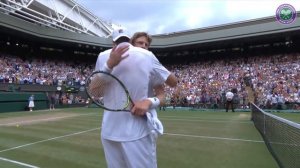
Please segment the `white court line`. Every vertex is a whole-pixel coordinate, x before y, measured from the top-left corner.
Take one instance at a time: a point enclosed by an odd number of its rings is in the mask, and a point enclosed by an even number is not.
[[[264,143],[264,141],[253,140],[241,139],[228,138],[220,137],[201,136],[197,135],[192,135],[180,134],[168,133],[164,133],[165,135],[176,136],[189,137],[198,138],[211,139],[222,140],[239,141],[249,142],[260,143]],[[70,134],[64,135],[65,136],[60,136],[39,141],[22,145],[7,149],[3,150],[0,151],[0,153],[13,150],[32,145],[45,142],[62,138],[67,137],[84,133],[92,131],[99,129],[101,128],[99,127],[100,128],[95,128],[83,131]]]
[[[253,140],[243,139],[230,138],[218,137],[204,136],[194,135],[178,134],[169,133],[165,133],[165,135],[176,136],[188,137],[197,138],[209,139],[222,140],[237,141],[251,142],[258,143],[264,143],[264,141]]]
[[[70,134],[65,135],[52,138],[50,138],[48,139],[35,142],[22,145],[7,149],[3,150],[0,151],[0,153],[16,149],[32,145],[35,145],[36,144],[45,142],[58,139],[67,137],[80,134],[92,131],[99,129],[101,128],[94,128],[92,129],[91,129],[83,131]]]
[[[165,115],[161,116],[163,115],[159,115],[159,118],[172,118],[187,119],[200,119],[204,120],[203,119],[209,120],[213,120],[228,121],[250,121],[250,116],[249,119],[232,119],[216,118],[204,118],[200,116],[201,117],[195,116],[179,116]]]
[[[66,118],[70,118],[79,116],[88,115],[97,114],[95,113],[90,113],[88,114],[82,114],[76,115],[66,116],[56,117],[41,119],[32,120],[22,121],[10,123],[0,124],[0,126],[11,126],[17,124],[31,123],[39,121],[50,121],[60,119]]]
[[[201,120],[197,119],[183,119],[185,118],[181,119],[172,119],[168,118],[160,117],[161,120],[165,120],[176,121],[193,121],[198,122],[196,121],[205,122],[220,123],[229,123],[227,122],[234,123],[249,124],[253,124],[253,122],[251,121],[242,121],[238,122],[238,120],[226,120],[222,121],[214,120],[209,120],[199,119]]]
[[[39,167],[24,163],[12,160],[0,157],[0,161],[1,160],[9,162],[20,165],[31,168],[39,168]]]

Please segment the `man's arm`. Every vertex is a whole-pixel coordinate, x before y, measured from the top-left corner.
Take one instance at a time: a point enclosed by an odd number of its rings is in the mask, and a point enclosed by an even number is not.
[[[176,81],[178,81],[177,77],[163,66],[155,56],[153,53],[152,54],[151,52],[149,56],[153,58],[152,60],[154,65],[154,70],[156,73],[156,75],[160,76],[164,81],[165,79],[165,82],[168,86],[172,87],[176,87],[178,82]]]
[[[165,89],[164,91],[165,86],[162,84],[163,85],[158,85],[154,87],[155,94],[156,96],[160,101],[160,106],[164,105],[165,103]]]
[[[172,87],[176,87],[178,82],[178,80],[176,76],[172,73],[168,76],[168,77],[166,81],[165,82],[168,86]]]
[[[159,102],[159,105],[163,105],[165,102],[164,85],[165,84],[160,84],[162,85],[157,85],[154,87],[155,93],[156,94],[155,98],[147,98],[140,101],[135,102],[135,104],[133,108],[132,109],[132,114],[137,115],[143,116],[149,109],[154,108],[151,106],[155,106],[151,100],[149,99],[153,99],[157,98]]]

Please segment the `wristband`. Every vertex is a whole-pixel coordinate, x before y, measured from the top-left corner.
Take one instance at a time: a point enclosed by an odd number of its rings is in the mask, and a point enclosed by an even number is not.
[[[113,70],[112,69],[108,67],[107,63],[105,63],[104,66],[103,70],[106,72],[110,72],[109,73]]]
[[[160,104],[160,100],[156,97],[152,97],[154,98],[146,98],[151,101],[152,104],[151,104],[150,108],[152,109],[153,108],[157,108]]]

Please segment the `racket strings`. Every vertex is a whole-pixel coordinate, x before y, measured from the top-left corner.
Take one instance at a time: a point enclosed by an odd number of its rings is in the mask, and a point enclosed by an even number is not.
[[[125,110],[130,110],[131,108],[131,104],[129,100],[129,96],[124,87],[119,81],[110,75],[103,73],[94,73],[90,78],[87,83],[87,92],[94,103],[106,109],[109,109],[114,111]]]
[[[107,82],[102,79],[101,78],[101,77],[94,75],[96,76],[91,76],[90,79],[87,84],[87,86],[88,84],[87,91],[93,101],[99,103],[100,105],[104,105],[104,100],[105,88],[107,88]]]

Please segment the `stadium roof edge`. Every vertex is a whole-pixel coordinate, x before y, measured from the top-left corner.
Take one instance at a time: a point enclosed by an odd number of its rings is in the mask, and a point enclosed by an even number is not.
[[[8,15],[0,12],[0,30],[4,28],[20,32],[26,34],[34,36],[40,38],[50,39],[74,43],[85,44],[93,45],[105,47],[111,47],[111,39],[110,39],[99,37],[83,34],[72,32],[64,30],[56,29],[35,24],[26,21],[19,18]]]
[[[296,20],[291,24],[283,24],[277,21],[275,16],[266,17],[257,19],[250,20],[233,23],[215,26],[190,30],[156,35],[152,35],[153,39],[152,48],[158,48],[173,47],[185,45],[189,45],[203,43],[218,41],[235,39],[263,35],[267,35],[277,33],[281,33],[291,31],[300,31],[300,13],[298,10]]]
[[[300,31],[300,13],[298,11],[296,21],[291,24],[282,24],[277,21],[276,20],[275,16],[252,20],[217,26],[172,33],[163,35],[154,35],[152,44],[150,48],[168,48],[198,44],[214,42],[228,40],[239,39],[258,36],[263,35],[268,35],[281,33],[295,31]],[[111,47],[111,39],[109,38],[98,37],[94,36],[66,31],[42,26],[28,22],[19,18],[8,15],[0,12],[0,31],[4,28],[14,30],[26,34],[39,38],[46,39],[51,39],[59,41],[66,42],[85,44],[94,45],[104,47]]]
[[[256,19],[253,19],[241,21],[230,23],[223,24],[211,26],[200,28],[186,30],[174,32],[166,33],[162,34],[158,34],[152,35],[152,37],[163,38],[167,36],[169,37],[172,36],[176,36],[185,34],[196,33],[202,32],[219,30],[223,29],[239,27],[243,26],[256,24],[259,23],[264,23],[276,20],[276,16],[267,16],[269,17],[264,17]],[[297,14],[298,17],[300,17],[300,11],[298,11]]]

